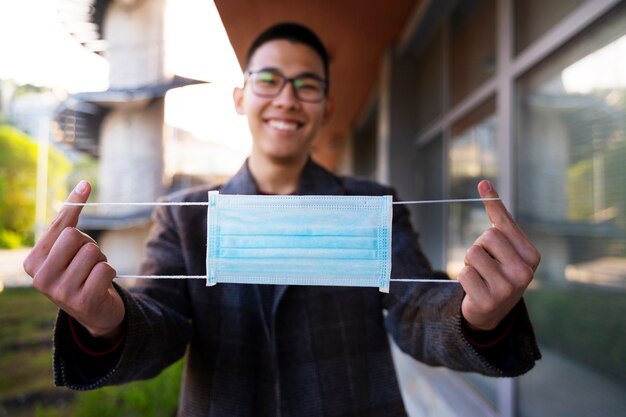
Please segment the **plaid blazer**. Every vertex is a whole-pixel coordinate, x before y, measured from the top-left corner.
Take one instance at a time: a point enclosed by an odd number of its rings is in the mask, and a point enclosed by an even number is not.
[[[256,416],[302,417],[307,416],[406,416],[392,360],[387,334],[391,335],[401,349],[426,364],[496,376],[514,376],[529,370],[540,356],[523,302],[516,306],[514,328],[499,346],[496,356],[478,350],[464,337],[460,308],[463,292],[461,286],[392,282],[389,294],[380,293],[377,288],[277,286],[222,284],[207,288],[202,280],[148,280],[128,290],[117,287],[125,303],[127,332],[125,343],[118,353],[107,358],[82,358],[75,346],[62,312],[56,322],[54,362],[56,384],[82,390],[152,377],[185,354],[186,359],[178,412],[180,416]],[[166,206],[154,211],[154,225],[140,273],[159,275],[205,275],[206,207]],[[448,277],[433,272],[418,246],[406,208],[395,204],[393,213],[392,278],[428,276]],[[393,190],[371,182],[335,176],[310,160],[303,171],[297,194],[322,195],[393,195]],[[227,183],[217,188],[225,194],[258,194],[255,182],[246,165]],[[170,196],[171,201],[207,201],[207,189],[197,189]]]

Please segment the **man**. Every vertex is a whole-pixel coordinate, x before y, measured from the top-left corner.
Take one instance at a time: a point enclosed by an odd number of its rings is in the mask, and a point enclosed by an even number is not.
[[[484,205],[494,226],[482,234],[468,251],[458,285],[392,283],[389,294],[380,294],[377,288],[362,288],[220,284],[208,288],[199,280],[153,280],[126,291],[112,282],[116,274],[95,242],[75,228],[80,208],[65,207],[25,261],[25,269],[33,278],[34,286],[61,308],[55,333],[55,383],[75,389],[89,389],[153,376],[186,353],[186,364],[179,409],[180,416],[405,416],[386,335],[390,333],[400,348],[425,363],[497,376],[513,376],[528,371],[540,356],[522,299],[540,259],[539,253],[517,226],[500,201],[487,201]],[[235,110],[247,117],[253,140],[252,152],[241,170],[227,183],[216,188],[223,194],[387,195],[394,191],[372,182],[336,177],[313,162],[309,156],[311,141],[333,112],[332,100],[328,97],[328,55],[316,35],[298,24],[281,24],[268,29],[252,44],[248,55],[245,86],[234,90]],[[161,207],[155,211],[155,223],[140,272],[146,275],[205,275],[206,207]],[[392,278],[436,276],[418,246],[404,207],[394,206],[392,249]],[[207,189],[192,189],[169,198],[173,201],[207,201]],[[81,182],[67,199],[71,202],[86,202],[90,191],[89,184]],[[481,197],[498,197],[488,181],[478,185]]]

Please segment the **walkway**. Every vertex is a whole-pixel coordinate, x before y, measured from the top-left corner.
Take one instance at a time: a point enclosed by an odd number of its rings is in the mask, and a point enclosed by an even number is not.
[[[14,250],[0,249],[0,290],[4,287],[27,286],[31,285],[31,278],[24,272],[22,263],[32,248],[22,248]]]

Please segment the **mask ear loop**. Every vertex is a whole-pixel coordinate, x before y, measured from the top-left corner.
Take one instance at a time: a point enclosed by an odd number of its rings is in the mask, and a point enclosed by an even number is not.
[[[117,275],[116,278],[119,279],[201,279],[206,280],[206,275]],[[434,283],[458,283],[458,280],[433,279],[414,278],[407,278],[403,279],[390,279],[390,281],[394,282],[411,282]]]
[[[64,202],[63,206],[158,206],[208,206],[209,202],[109,202],[87,203],[82,203]],[[472,202],[493,201],[500,200],[500,198],[471,198],[469,199],[456,199],[434,200],[404,201],[392,202],[393,205],[430,204],[455,203],[458,202]],[[117,275],[116,278],[123,279],[207,279],[207,275]],[[454,283],[458,284],[458,280],[431,279],[423,278],[405,278],[403,279],[389,279],[393,282],[413,282],[430,283],[447,284]]]
[[[402,201],[392,202],[393,205],[401,205],[422,204],[430,204],[445,203],[468,202],[474,202],[493,201],[502,200],[498,197],[493,197],[491,198],[480,198],[458,199],[431,200],[407,201]]]
[[[83,207],[90,206],[208,206],[209,202],[100,202],[96,203],[92,202],[81,203],[69,202],[64,202],[62,206],[79,206]],[[502,199],[495,197],[497,198],[481,198],[459,199],[433,200],[403,201],[392,202],[393,205],[429,204],[431,204],[465,202],[472,202],[495,201]]]

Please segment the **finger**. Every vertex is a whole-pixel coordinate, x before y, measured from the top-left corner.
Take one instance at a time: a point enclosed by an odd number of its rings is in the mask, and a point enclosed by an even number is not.
[[[499,229],[492,227],[482,233],[476,240],[474,244],[480,246],[492,257],[501,263],[509,262],[512,259],[520,259],[519,255],[508,239]]]
[[[46,238],[51,239],[54,241],[65,228],[70,227],[74,227],[77,225],[79,216],[82,210],[82,206],[63,206],[56,217],[51,224],[45,234]],[[66,200],[67,203],[85,203],[90,195],[91,189],[89,182],[83,180],[79,182],[69,195]]]
[[[466,293],[466,296],[479,305],[483,304],[490,298],[488,289],[485,282],[473,266],[469,265],[466,265],[459,274],[457,278]]]
[[[84,281],[84,285],[77,291],[72,294],[72,298],[67,300],[67,304],[63,308],[73,317],[77,320],[95,337],[100,337],[112,327],[116,327],[123,320],[124,310],[119,294],[111,294],[110,291],[115,291],[111,284],[111,282],[115,276],[115,270],[103,260],[91,265]],[[117,308],[116,310],[115,295],[118,299]],[[111,290],[106,290],[108,286]]]
[[[496,327],[500,320],[493,320],[494,312],[498,309],[500,304],[487,287],[484,280],[480,275],[478,271],[471,266],[466,266],[459,275],[459,280],[466,293],[461,306],[461,312],[470,327],[479,330],[490,330]]]
[[[94,243],[89,242],[82,245],[73,257],[69,265],[60,272],[51,271],[44,266],[41,273],[37,274],[33,282],[36,288],[51,299],[54,303],[71,314],[82,314],[82,307],[80,304],[81,297],[78,296],[81,288],[96,264],[100,262],[106,261],[106,257]],[[54,258],[50,257],[46,262],[47,263]]]
[[[495,260],[482,246],[474,244],[468,250],[465,257],[465,264],[474,268],[474,269],[482,279],[486,288],[492,296],[495,294],[501,294],[511,287],[503,273],[500,267],[500,263]]]
[[[94,243],[89,242],[83,245],[76,254],[72,261],[68,266],[65,272],[66,277],[65,282],[66,285],[76,291],[82,286],[83,286],[95,265],[101,262],[105,262],[107,259],[98,246]]]
[[[115,269],[105,261],[101,261],[94,265],[86,282],[85,281],[84,289],[89,293],[102,295],[112,287],[112,283],[117,274]]]
[[[483,201],[487,214],[494,227],[497,227],[504,231],[506,230],[511,231],[515,228],[515,222],[503,203],[499,198],[498,194],[492,185],[489,180],[483,180],[478,185],[478,191],[481,198],[489,198],[491,199],[496,198],[499,200],[493,200]]]
[[[115,269],[105,261],[103,261],[94,265],[82,289],[83,294],[88,294],[89,296],[90,307],[96,309],[108,300],[110,303],[116,296],[116,291],[113,287],[112,283],[117,274]],[[112,313],[112,311],[108,311],[107,313]]]
[[[93,337],[101,337],[109,339],[119,339],[121,332],[121,325],[123,321],[125,313],[125,309],[124,304],[119,294],[113,286],[112,282],[116,275],[115,269],[105,262],[98,262],[93,268],[83,287],[82,298],[85,305],[85,311],[93,326],[89,330]]]
[[[40,268],[48,256],[54,244],[64,229],[68,227],[76,227],[82,206],[64,206],[59,212],[46,231],[39,240],[24,262],[24,268],[29,275],[34,276]],[[86,181],[80,181],[69,195],[66,202],[83,203],[87,200],[91,191],[91,185]]]
[[[73,227],[68,227],[63,230],[51,249],[49,258],[51,263],[54,263],[59,268],[63,270],[66,268],[76,255],[79,250],[87,243],[96,244],[95,240],[86,234]]]
[[[514,287],[525,288],[530,282],[534,274],[532,269],[518,253],[505,236],[496,228],[491,228],[486,231],[476,240],[475,245],[481,246],[498,264],[499,269]]]
[[[519,227],[501,200],[490,200],[488,201],[483,201],[487,214],[494,227],[501,231],[507,238],[511,244],[528,265],[534,270],[538,265],[540,257],[539,253],[536,248],[530,241],[525,234]],[[483,180],[478,185],[478,190],[481,198],[499,198],[499,195],[488,180]]]
[[[37,288],[46,291],[47,288],[61,277],[66,269],[82,246],[88,243],[96,243],[92,238],[75,228],[69,227],[62,231],[60,235],[53,245],[48,256],[43,261],[40,269],[35,272],[34,277]]]

